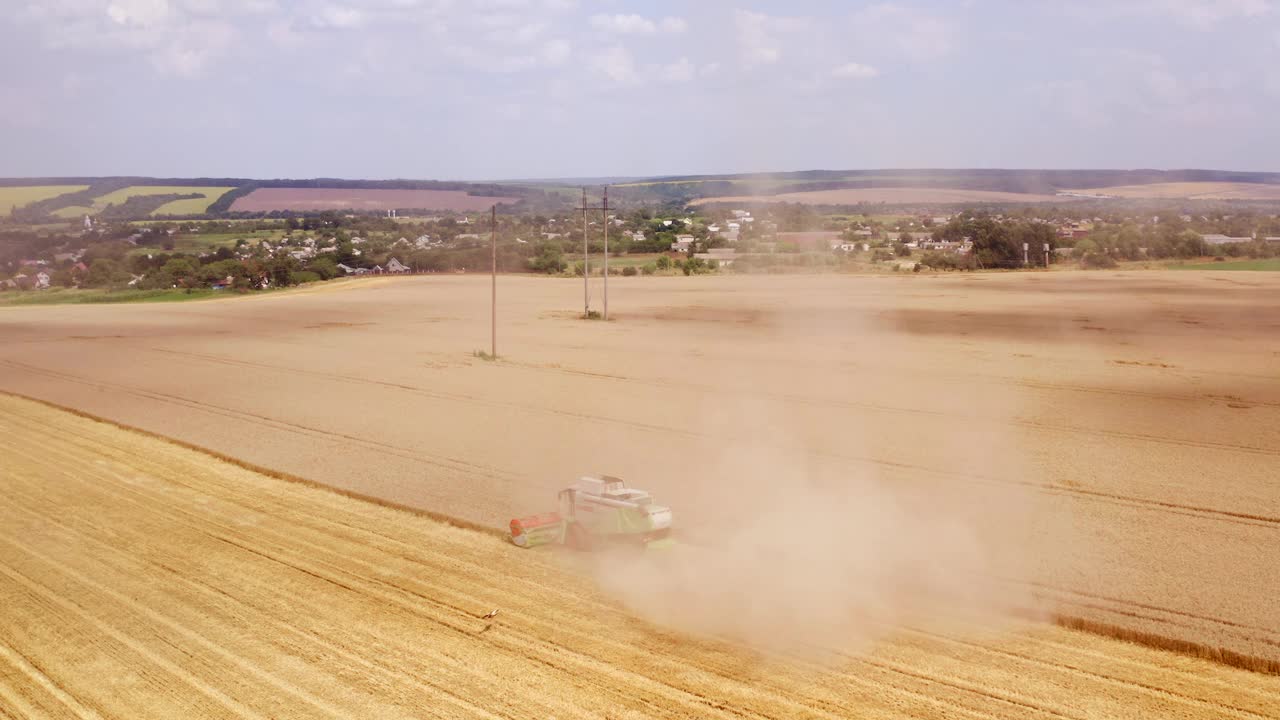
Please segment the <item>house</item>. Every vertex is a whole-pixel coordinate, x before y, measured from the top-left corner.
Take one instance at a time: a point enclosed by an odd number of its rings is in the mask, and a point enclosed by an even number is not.
[[[410,267],[403,264],[396,258],[391,258],[386,265],[386,272],[391,273],[406,273],[411,271]]]
[[[337,268],[343,271],[346,275],[354,274],[358,274],[358,268],[351,267],[341,263],[337,263]]]
[[[35,283],[34,285],[35,289],[46,289],[50,287],[51,277],[48,272],[42,270],[35,275]]]
[[[694,237],[690,235],[678,235],[675,242],[671,244],[670,250],[680,252],[687,252],[695,241]]]

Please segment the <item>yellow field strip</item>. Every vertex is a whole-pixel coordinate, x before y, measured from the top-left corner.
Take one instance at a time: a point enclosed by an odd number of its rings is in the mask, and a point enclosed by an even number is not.
[[[493,536],[309,486],[270,478],[183,447],[12,396],[0,394],[0,606],[0,713],[15,717],[426,717],[969,718],[1280,717],[1280,679],[1055,627],[1014,621],[998,632],[958,618],[946,628],[894,628],[869,652],[822,663],[806,657],[766,656],[733,644],[666,631],[629,615],[549,553],[518,550]],[[477,616],[495,607],[502,613],[490,622]]]

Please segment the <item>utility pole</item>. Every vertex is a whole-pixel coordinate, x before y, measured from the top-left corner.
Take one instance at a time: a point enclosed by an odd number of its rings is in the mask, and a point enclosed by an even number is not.
[[[496,203],[491,210],[491,236],[492,258],[491,281],[491,358],[496,360],[497,356],[496,349],[496,273],[497,267],[496,244]]]
[[[582,194],[583,243],[584,263],[584,318],[590,318],[589,301],[589,256],[587,232],[587,219],[586,188],[582,187]]]
[[[608,229],[609,225],[608,204],[608,186],[606,185],[604,189],[603,202],[604,234],[604,242],[603,247],[604,251],[603,268],[603,312],[602,319],[608,321]]]

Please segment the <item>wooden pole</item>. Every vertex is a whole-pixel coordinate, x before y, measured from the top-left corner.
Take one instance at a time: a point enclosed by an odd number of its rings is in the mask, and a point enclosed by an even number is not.
[[[584,318],[589,318],[590,313],[589,306],[589,254],[587,236],[587,217],[586,188],[582,187],[582,194],[583,241],[584,263]]]
[[[496,244],[496,204],[492,207],[491,214],[491,237],[492,257],[491,280],[491,359],[497,359],[496,346],[496,271],[497,267]]]
[[[604,189],[603,206],[604,225],[603,238],[603,248],[604,252],[603,267],[603,308],[602,319],[608,321],[608,228],[609,224],[608,207],[608,185]]]

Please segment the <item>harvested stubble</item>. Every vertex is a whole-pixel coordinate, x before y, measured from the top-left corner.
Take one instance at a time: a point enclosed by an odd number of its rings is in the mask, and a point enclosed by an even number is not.
[[[494,536],[306,485],[270,478],[190,449],[23,399],[0,395],[0,493],[0,601],[0,715],[16,717],[360,717],[1019,718],[1277,718],[1278,679],[1051,626],[1020,624],[999,635],[957,622],[948,634],[902,627],[864,656],[844,656],[821,666],[799,658],[765,657],[728,643],[663,631],[629,616],[543,554],[515,549]],[[494,607],[502,611],[493,621],[479,617]]]

